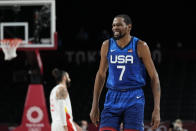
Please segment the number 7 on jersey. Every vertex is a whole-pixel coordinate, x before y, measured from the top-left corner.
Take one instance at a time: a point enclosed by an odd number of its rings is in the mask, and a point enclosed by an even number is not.
[[[121,74],[120,72],[119,80],[122,81],[122,78],[124,74],[125,70],[125,66],[121,66],[117,65],[117,69],[121,69]]]

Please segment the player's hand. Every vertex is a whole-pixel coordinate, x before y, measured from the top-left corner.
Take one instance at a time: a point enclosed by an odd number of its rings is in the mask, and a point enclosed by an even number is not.
[[[67,126],[64,126],[64,131],[68,131],[68,130]]]
[[[158,127],[160,123],[160,111],[155,109],[154,108],[152,115],[151,127],[153,130],[158,128]]]
[[[92,107],[90,114],[90,118],[93,124],[97,127],[99,122],[99,120],[100,112],[98,107],[93,107],[95,108]]]

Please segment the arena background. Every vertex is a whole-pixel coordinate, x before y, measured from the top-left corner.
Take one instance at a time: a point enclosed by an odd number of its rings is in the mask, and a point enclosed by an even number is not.
[[[71,87],[69,91],[71,99],[74,119],[77,122],[85,118],[90,124],[89,113],[91,108],[93,87],[95,77],[99,64],[100,57],[99,52],[102,42],[112,35],[111,28],[113,17],[118,14],[124,13],[131,16],[133,23],[133,28],[131,34],[147,42],[151,50],[153,59],[159,74],[162,89],[161,106],[161,121],[166,122],[171,122],[176,119],[179,118],[185,121],[195,122],[196,118],[196,81],[195,77],[196,69],[196,46],[193,40],[193,27],[195,26],[193,8],[193,4],[185,1],[113,1],[109,2],[97,1],[67,1],[64,3],[56,0],[56,9],[58,40],[58,49],[55,51],[40,51],[43,62],[44,70],[44,76],[34,75],[27,73],[37,68],[35,63],[31,63],[33,58],[29,57],[25,51],[18,51],[18,57],[10,61],[4,61],[2,51],[0,54],[0,86],[0,125],[16,126],[20,124],[21,120],[27,91],[29,83],[38,83],[41,81],[44,87],[45,95],[47,103],[47,107],[49,107],[49,94],[55,83],[51,73],[52,69],[56,67],[68,71],[72,80]],[[153,106],[153,99],[149,81],[144,89],[146,99],[145,116],[145,121],[149,122],[151,118],[151,114]],[[100,102],[100,108],[103,109],[104,97],[107,90],[104,87]]]

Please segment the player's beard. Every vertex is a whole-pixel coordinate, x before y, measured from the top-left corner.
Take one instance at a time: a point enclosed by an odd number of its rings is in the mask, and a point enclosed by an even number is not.
[[[124,33],[123,35],[120,31],[118,35],[117,36],[114,32],[114,39],[117,40],[121,39],[122,38],[127,34]]]
[[[70,83],[67,79],[66,84],[68,89],[71,85],[71,81]]]

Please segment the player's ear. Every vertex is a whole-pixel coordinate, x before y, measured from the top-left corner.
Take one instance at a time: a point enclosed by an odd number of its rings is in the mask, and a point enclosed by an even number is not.
[[[67,79],[66,75],[64,73],[62,80],[66,81]]]
[[[132,28],[132,24],[128,24],[128,28],[130,32]]]

